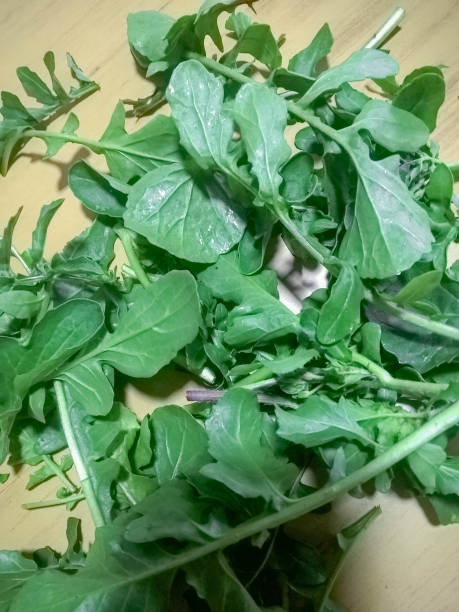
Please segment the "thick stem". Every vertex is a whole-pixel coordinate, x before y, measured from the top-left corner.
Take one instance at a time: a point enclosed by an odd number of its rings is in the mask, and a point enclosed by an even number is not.
[[[136,582],[185,564],[208,555],[232,545],[263,531],[275,528],[289,521],[296,519],[321,507],[333,501],[341,495],[367,482],[379,474],[389,469],[425,444],[449,429],[459,422],[459,400],[437,415],[403,440],[397,443],[388,450],[359,469],[347,476],[287,506],[276,513],[250,520],[235,527],[219,538],[202,546],[193,548],[180,554],[175,558],[168,558],[151,570],[139,574],[124,583]]]
[[[61,505],[65,505],[69,503],[75,503],[81,501],[85,499],[85,494],[76,494],[63,498],[59,498],[50,500],[46,500],[38,502],[33,502],[22,504],[22,507],[29,510],[49,507]]]
[[[82,490],[87,501],[92,518],[96,527],[104,526],[105,521],[90,478],[86,466],[84,459],[79,448],[78,443],[73,430],[69,413],[63,385],[61,381],[55,380],[54,384],[60,419],[69,450],[72,456],[75,467],[81,483]]]
[[[394,31],[400,24],[403,19],[405,15],[405,10],[402,8],[397,8],[386,21],[376,32],[368,41],[364,46],[364,48],[379,48],[384,42]]]
[[[380,381],[384,387],[416,396],[420,395],[429,397],[439,395],[444,391],[448,389],[448,384],[434,383],[393,378],[389,372],[363,355],[355,351],[352,351],[352,358],[354,362],[358,363],[364,367]]]
[[[427,331],[443,336],[447,338],[459,341],[459,329],[447,324],[436,321],[410,310],[405,309],[388,300],[374,294],[366,290],[365,295],[365,299],[371,303],[380,306],[389,312],[395,315],[400,319],[417,327],[423,328]]]
[[[74,493],[77,493],[77,488],[68,478],[61,468],[54,462],[52,458],[46,455],[42,456],[43,461],[54,474],[58,478],[59,478],[66,488]]]

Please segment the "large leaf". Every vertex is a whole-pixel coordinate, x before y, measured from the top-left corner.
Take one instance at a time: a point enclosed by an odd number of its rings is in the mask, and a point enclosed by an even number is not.
[[[222,82],[213,75],[199,62],[195,60],[189,60],[179,64],[172,74],[167,91],[167,98],[179,131],[181,143],[197,163],[204,168],[222,167],[231,169],[234,165],[229,155],[228,150],[234,131],[233,122],[230,116],[223,111],[223,99],[224,95]]]
[[[181,476],[185,476],[197,472],[204,464],[209,462],[210,458],[207,451],[207,437],[205,429],[184,409],[178,406],[164,406],[153,411],[152,418],[155,440],[155,471],[160,484]]]
[[[194,175],[181,165],[176,164],[159,168],[149,173],[136,183],[129,196],[124,218],[126,226],[145,236],[153,244],[160,247],[181,258],[197,262],[214,262],[219,254],[227,252],[241,239],[245,226],[243,212],[231,197],[225,187],[215,179],[206,178]]]
[[[424,122],[414,115],[391,104],[380,100],[370,100],[356,117],[349,130],[368,130],[376,142],[391,152],[404,151],[415,152],[427,143],[429,132]]]
[[[372,161],[369,156],[367,147],[359,137],[349,140],[352,147],[352,157],[359,175],[355,207],[353,220],[340,246],[340,256],[355,265],[360,275],[365,278],[384,278],[396,275],[409,268],[425,254],[429,252],[432,239],[428,217],[426,213],[412,197],[408,189],[397,174],[392,171],[388,164]]]
[[[316,81],[299,101],[299,104],[306,106],[310,104],[322,94],[335,91],[343,84],[347,82],[359,81],[369,78],[384,78],[398,73],[398,63],[386,53],[382,51],[374,49],[361,49],[356,51],[347,59],[337,66],[331,68],[322,73]]]
[[[241,346],[257,342],[262,342],[280,336],[296,332],[299,328],[298,318],[285,306],[279,301],[277,291],[277,278],[274,272],[267,270],[253,276],[244,276],[239,270],[236,254],[231,253],[220,257],[217,263],[200,274],[198,279],[203,283],[218,297],[228,302],[232,302],[238,305],[230,314],[228,321],[228,329],[224,336],[227,343]]]
[[[363,297],[363,286],[358,275],[351,266],[343,266],[340,270],[338,277],[331,289],[330,296],[321,309],[318,322],[317,331],[317,337],[319,341],[324,344],[332,344],[339,341],[353,333],[360,322],[360,304]]]
[[[368,444],[369,440],[364,429],[359,425],[358,420],[365,417],[365,410],[353,402],[343,398],[337,403],[325,397],[309,397],[296,411],[287,411],[276,408],[276,413],[279,427],[277,433],[280,437],[308,448],[321,445],[336,439],[359,440]]]
[[[276,200],[279,194],[279,187],[282,179],[279,173],[280,168],[290,155],[290,149],[283,137],[287,122],[287,110],[286,103],[271,88],[263,84],[252,83],[244,85],[239,91],[234,102],[233,112],[241,132],[241,137],[247,151],[248,158],[251,164],[253,173],[257,179],[261,196]]]
[[[172,271],[147,288],[139,288],[135,293],[132,305],[128,311],[120,317],[119,323],[115,331],[107,336],[92,354],[93,357],[108,363],[120,371],[130,376],[143,377],[153,376],[159,369],[170,362],[181,348],[193,340],[198,332],[200,317],[199,303],[195,281],[188,271]]]
[[[228,391],[222,399],[215,405],[211,416],[206,422],[206,427],[209,437],[209,451],[216,461],[203,467],[201,471],[204,475],[223,483],[229,488],[243,496],[251,498],[260,496],[273,503],[278,508],[285,502],[285,494],[293,484],[297,471],[296,467],[284,457],[276,456],[264,440],[263,433],[267,426],[264,415],[261,411],[253,393],[243,389],[234,389]]]

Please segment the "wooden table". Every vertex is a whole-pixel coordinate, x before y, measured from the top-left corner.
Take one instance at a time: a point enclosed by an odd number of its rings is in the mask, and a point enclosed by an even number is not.
[[[0,4],[0,88],[18,92],[15,68],[24,64],[42,73],[41,58],[48,49],[55,50],[59,72],[65,74],[65,52],[70,51],[85,71],[102,85],[101,92],[79,105],[76,111],[80,119],[82,134],[96,137],[101,134],[118,99],[150,94],[150,86],[136,71],[126,40],[126,12],[159,8],[176,17],[197,7],[198,1],[172,0],[72,0],[3,0]],[[343,499],[331,520],[333,526],[343,526],[376,502],[382,505],[384,513],[351,554],[334,590],[334,596],[354,612],[456,612],[459,608],[459,526],[435,527],[430,524],[416,501],[391,494],[364,500]],[[440,114],[435,137],[441,144],[443,157],[447,162],[459,159],[459,3],[454,0],[400,0],[408,13],[402,28],[388,46],[400,63],[402,75],[423,64],[446,65],[447,100]],[[29,245],[30,233],[41,205],[63,195],[67,199],[57,216],[48,243],[48,255],[58,249],[88,223],[88,217],[65,186],[69,165],[88,154],[75,146],[66,146],[53,161],[42,162],[36,154],[43,151],[43,143],[30,143],[5,178],[1,179],[1,225],[23,204],[24,212],[14,239],[20,250]],[[287,33],[283,51],[285,58],[304,47],[326,20],[336,37],[331,63],[341,61],[352,51],[362,46],[395,7],[392,0],[262,0],[256,4],[259,21],[270,23],[276,34]],[[53,497],[57,485],[52,481],[33,492],[25,492],[28,470],[23,468],[0,487],[0,547],[28,550],[47,545],[63,549],[66,513],[62,508],[28,512],[20,508],[22,502]],[[187,378],[175,374],[172,398],[166,372],[151,385],[132,387],[127,401],[140,414],[168,401],[183,402]],[[91,538],[90,521],[83,503],[72,514],[84,518],[86,539]],[[92,162],[103,168],[102,160],[95,158]]]

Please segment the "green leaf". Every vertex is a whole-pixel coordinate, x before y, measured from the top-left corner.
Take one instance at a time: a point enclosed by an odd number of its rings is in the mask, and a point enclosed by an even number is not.
[[[46,144],[46,152],[42,159],[49,159],[58,153],[62,147],[66,144],[66,140],[61,138],[56,137],[50,134],[45,134],[43,138]],[[70,136],[74,136],[79,126],[79,121],[74,113],[70,113],[67,118],[65,123],[59,133]]]
[[[215,262],[219,254],[227,252],[241,239],[245,226],[243,211],[234,201],[227,191],[226,187],[216,180],[192,175],[185,167],[175,164],[159,168],[149,173],[136,183],[129,195],[124,220],[127,227],[145,236],[149,242],[166,250],[180,258],[197,262]]]
[[[238,55],[242,53],[252,55],[254,59],[258,60],[270,70],[274,70],[280,66],[282,61],[278,43],[272,33],[271,29],[268,25],[255,23],[249,25],[241,32],[236,43],[233,48],[222,56],[221,62],[236,68]]]
[[[331,49],[333,42],[333,37],[328,24],[326,22],[317,33],[310,44],[304,49],[291,58],[288,65],[288,69],[293,72],[306,76],[311,77],[315,75],[317,63],[322,59],[327,56]]]
[[[199,62],[195,60],[190,60],[180,63],[172,74],[167,91],[167,98],[179,131],[181,144],[199,165],[205,169],[219,167],[235,171],[235,164],[228,152],[234,129],[233,122],[229,114],[223,111],[223,100],[224,94],[222,81],[214,76]]]
[[[6,273],[8,273],[10,269],[10,264],[12,241],[13,233],[22,211],[22,206],[13,217],[12,215],[3,231],[3,235],[0,239],[0,277]]]
[[[354,269],[350,266],[342,266],[337,279],[332,286],[329,298],[322,307],[320,312],[317,329],[317,339],[323,344],[333,344],[352,334],[360,322],[360,305],[363,298],[363,293],[364,289],[359,277]]]
[[[70,572],[54,569],[43,570],[33,579],[27,582],[26,588],[22,588],[15,598],[10,612],[45,612],[53,609],[62,612],[73,612],[80,607],[99,612],[110,612],[122,602],[126,610],[154,610],[158,612],[167,612],[169,608],[169,595],[174,572],[167,572],[157,577],[138,580],[139,575],[157,564],[158,553],[154,557],[151,550],[143,551],[139,547],[122,540],[123,525],[111,524],[97,530],[95,541],[88,554],[85,566],[77,571]],[[40,599],[35,595],[40,591]]]
[[[35,98],[40,103],[44,105],[54,105],[56,102],[56,97],[42,79],[38,75],[38,74],[26,67],[19,67],[16,71],[18,77],[24,90],[29,96]]]
[[[108,166],[113,177],[125,183],[129,183],[134,179],[142,176],[153,169],[164,164],[179,162],[182,158],[179,143],[178,133],[172,118],[159,115],[152,119],[137,131],[128,134],[125,129],[125,113],[123,105],[120,101],[116,106],[110,121],[100,140],[104,146],[98,151],[104,154]]]
[[[430,295],[440,284],[442,276],[442,272],[438,270],[432,270],[414,277],[393,297],[393,301],[401,305],[410,305],[421,299]]]
[[[209,35],[219,50],[223,52],[223,44],[217,22],[218,16],[223,12],[232,12],[237,5],[241,3],[240,0],[204,0],[196,15],[194,23],[194,28],[197,36],[203,43],[206,36]]]
[[[175,20],[163,12],[150,10],[127,14],[127,31],[128,41],[132,52],[138,63],[145,68],[152,62],[158,61],[164,57],[167,47],[167,35]]]
[[[0,608],[5,611],[9,609],[16,595],[27,581],[38,572],[38,567],[35,561],[26,558],[20,553],[16,551],[1,550],[0,553]]]
[[[428,217],[424,210],[414,200],[400,177],[391,171],[387,164],[370,160],[366,145],[358,138],[351,141],[353,149],[352,156],[359,175],[353,220],[342,241],[339,252],[340,256],[354,265],[362,278],[385,278],[396,275],[409,268],[425,254],[429,252],[432,239]]]
[[[113,333],[107,335],[94,352],[94,356],[130,376],[139,377],[151,377],[162,367],[170,362],[181,348],[193,340],[198,332],[200,321],[199,303],[195,281],[188,271],[173,271],[156,281],[149,288],[137,288],[132,304],[128,311],[120,317],[119,324]]]
[[[439,492],[445,495],[453,494],[459,496],[459,457],[450,457],[439,467],[436,480],[436,487]]]
[[[245,497],[252,498],[260,496],[278,508],[285,502],[285,494],[293,484],[297,471],[294,465],[289,463],[287,458],[275,455],[264,439],[263,432],[266,428],[266,416],[261,412],[254,394],[244,389],[231,389],[224,396],[214,407],[211,415],[205,423],[209,438],[209,452],[216,461],[205,466],[200,470],[204,475],[225,484],[227,487]]]
[[[446,451],[437,444],[432,442],[426,444],[413,453],[408,456],[407,461],[411,469],[428,493],[433,493],[436,489],[436,484],[438,469],[444,462],[446,458]]]
[[[424,122],[411,113],[403,110],[389,103],[379,100],[369,100],[354,120],[350,130],[368,130],[375,141],[388,150],[392,152],[402,151],[415,152],[427,143],[429,132]]]
[[[90,210],[98,214],[107,215],[113,217],[122,217],[125,209],[129,187],[107,174],[102,173],[93,168],[83,160],[80,160],[71,167],[68,177],[68,184],[74,195]]]
[[[294,411],[285,411],[278,408],[276,412],[279,427],[276,433],[282,438],[309,448],[325,444],[336,439],[358,440],[368,444],[368,436],[364,429],[358,424],[358,420],[365,416],[365,410],[353,402],[343,398],[337,403],[324,396],[314,396],[309,398]]]
[[[292,354],[286,355],[281,355],[271,358],[263,357],[265,358],[258,358],[258,361],[278,376],[281,376],[295,371],[304,367],[304,365],[313,359],[319,356],[318,352],[314,349],[307,349],[299,345]]]
[[[10,475],[9,473],[1,473],[0,476],[0,484],[4,484],[8,479]]]
[[[44,299],[44,295],[36,295],[30,291],[22,290],[13,290],[0,293],[0,310],[14,317],[22,319],[28,319],[34,317],[39,311]]]
[[[274,224],[274,219],[272,214],[265,208],[256,207],[252,211],[252,216],[238,245],[239,265],[241,273],[247,275],[251,275],[258,271],[262,267]]]
[[[116,235],[111,223],[106,219],[98,217],[93,223],[80,234],[67,243],[62,253],[54,257],[52,261],[53,268],[63,262],[73,262],[80,264],[90,260],[99,264],[103,271],[107,269],[114,257],[114,246]]]
[[[445,97],[445,82],[442,72],[439,68],[431,66],[428,66],[415,70],[406,77],[393,99],[394,106],[410,112],[415,115],[425,123],[431,132],[435,129],[438,110],[444,101]]]
[[[34,328],[31,339],[27,348],[23,350],[17,365],[16,388],[24,392],[33,384],[50,376],[94,336],[103,324],[103,316],[100,306],[94,301],[83,299],[71,300],[48,312]]]
[[[189,564],[185,568],[186,580],[196,591],[200,598],[205,600],[209,606],[211,612],[232,612],[236,610],[240,612],[260,612],[261,610],[235,575],[224,555],[220,552],[212,557]]]
[[[141,516],[128,523],[124,536],[128,541],[137,543],[152,542],[166,538],[173,538],[180,541],[188,541],[198,543],[202,543],[218,536],[227,526],[209,515],[211,507],[209,503],[198,500],[194,489],[185,480],[169,480],[143,501],[135,506],[133,513]]]
[[[376,323],[367,320],[361,328],[360,331],[362,339],[362,354],[376,363],[381,363],[381,355],[380,351],[381,339],[381,327]]]
[[[447,525],[459,523],[459,497],[456,495],[440,496],[442,495],[429,495],[428,499],[432,505],[441,525]]]
[[[38,263],[42,259],[49,225],[62,204],[64,200],[62,199],[57,199],[41,208],[38,220],[35,228],[32,233],[32,243],[31,248],[26,250],[23,254],[23,256],[29,264],[34,265]]]
[[[56,476],[55,472],[45,463],[37,470],[31,474],[30,473],[29,479],[26,485],[26,489],[30,490],[44,482],[50,478]],[[61,471],[65,473],[73,466],[73,461],[71,455],[64,455],[61,459],[59,467]]]
[[[247,151],[248,158],[252,168],[252,172],[256,176],[261,197],[276,200],[279,195],[279,189],[281,181],[280,168],[290,155],[290,149],[284,138],[284,132],[287,122],[287,108],[284,100],[277,96],[274,91],[264,84],[252,83],[243,85],[237,95],[234,103],[233,112],[241,132],[241,137]]]
[[[209,462],[210,458],[207,451],[207,437],[205,429],[184,409],[178,406],[167,406],[155,409],[151,418],[153,426],[155,441],[155,460],[154,465],[159,484],[197,472],[204,465]]]
[[[382,51],[374,49],[361,49],[354,52],[350,57],[340,64],[327,70],[320,75],[316,81],[297,103],[305,106],[309,105],[316,99],[323,94],[335,91],[343,84],[347,82],[361,81],[367,78],[384,78],[396,74],[399,68],[397,62],[386,53]]]
[[[84,406],[89,414],[102,416],[109,413],[113,405],[114,391],[111,383],[103,370],[101,363],[95,359],[90,359],[69,368],[62,374],[59,377],[67,386],[74,400]]]
[[[232,302],[238,305],[231,313],[228,322],[228,328],[224,337],[228,344],[242,346],[256,342],[263,342],[298,331],[299,327],[298,318],[285,306],[279,301],[277,291],[277,278],[274,272],[267,270],[255,275],[249,276],[242,275],[238,267],[236,254],[231,253],[220,257],[216,264],[199,274],[199,280],[205,285],[218,297],[228,302]]]
[[[283,167],[281,171],[283,182],[281,189],[281,194],[287,202],[291,203],[302,202],[311,194],[311,184],[313,176],[314,164],[314,159],[307,153],[303,152],[292,156],[289,160]]]
[[[437,201],[444,205],[445,207],[449,207],[453,195],[454,183],[454,179],[451,171],[446,164],[440,162],[435,168],[431,175],[425,192],[428,198],[432,200]]]

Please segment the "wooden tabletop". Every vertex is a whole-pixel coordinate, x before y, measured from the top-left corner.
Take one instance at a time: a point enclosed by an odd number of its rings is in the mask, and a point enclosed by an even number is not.
[[[150,93],[150,86],[137,72],[126,40],[126,15],[128,11],[160,9],[175,17],[197,9],[196,0],[72,0],[2,0],[0,4],[0,88],[19,93],[15,71],[18,66],[26,65],[42,73],[41,59],[48,48],[55,51],[59,73],[66,73],[65,52],[69,51],[89,76],[101,84],[101,91],[79,105],[76,110],[81,124],[80,134],[96,138],[101,134],[119,98],[144,96]],[[363,537],[348,559],[335,588],[333,595],[353,612],[456,612],[459,608],[459,526],[437,527],[432,525],[415,499],[391,494],[363,500],[343,499],[330,519],[332,527],[344,526],[377,502],[382,505],[383,515]],[[446,66],[447,100],[440,113],[435,138],[441,145],[442,157],[447,161],[459,161],[459,3],[455,0],[399,0],[407,13],[400,32],[387,45],[400,63],[402,75],[425,64]],[[24,153],[1,182],[1,226],[23,204],[24,210],[14,240],[19,250],[27,247],[40,206],[58,197],[66,197],[66,202],[57,215],[48,243],[48,254],[53,253],[88,223],[88,217],[66,187],[66,172],[73,162],[89,154],[76,146],[68,145],[52,160],[43,163],[37,154],[43,152],[43,143],[33,142],[26,146]],[[271,24],[275,34],[288,34],[283,50],[285,58],[303,48],[326,20],[336,40],[330,63],[339,61],[363,45],[396,6],[392,0],[261,0],[255,4],[259,21]],[[0,486],[0,548],[30,550],[47,545],[63,550],[67,513],[61,508],[32,511],[22,510],[21,503],[54,497],[56,484],[52,481],[31,492],[24,491],[29,469],[24,468],[10,476],[6,484]],[[152,383],[133,385],[128,394],[127,403],[140,415],[157,405],[171,402],[184,403],[184,390],[189,383],[185,375],[173,373],[173,394],[167,370]],[[81,503],[72,515],[84,518],[86,541],[91,539],[90,518]],[[91,155],[91,163],[103,169],[103,162]],[[298,523],[298,529],[307,531],[308,524]]]

